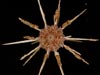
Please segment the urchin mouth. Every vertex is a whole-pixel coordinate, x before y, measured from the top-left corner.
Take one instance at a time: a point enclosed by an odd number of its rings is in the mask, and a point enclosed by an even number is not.
[[[51,35],[48,35],[47,39],[50,41],[54,41],[55,37],[53,34],[49,34]]]

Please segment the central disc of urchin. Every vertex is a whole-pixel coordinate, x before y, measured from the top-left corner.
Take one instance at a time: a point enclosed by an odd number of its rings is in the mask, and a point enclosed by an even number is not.
[[[49,48],[50,51],[54,50],[58,50],[59,48],[63,46],[64,42],[64,35],[62,29],[57,27],[56,25],[51,25],[53,26],[47,26],[47,28],[42,29],[39,36],[39,40],[40,44],[43,49],[48,50]]]

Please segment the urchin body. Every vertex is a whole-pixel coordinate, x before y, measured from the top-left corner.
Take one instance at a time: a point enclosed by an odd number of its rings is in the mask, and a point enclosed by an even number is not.
[[[34,43],[39,42],[39,46],[38,46],[34,49],[32,50],[28,53],[23,56],[22,56],[20,60],[22,60],[28,56],[30,56],[25,62],[23,65],[24,66],[37,52],[41,49],[39,48],[43,48],[46,52],[46,55],[45,53],[44,58],[40,69],[38,75],[40,75],[42,71],[46,61],[48,59],[50,52],[54,52],[55,57],[57,61],[58,65],[62,75],[64,75],[63,68],[62,70],[62,65],[60,55],[58,51],[60,47],[63,47],[71,53],[78,59],[83,61],[84,63],[89,64],[88,62],[84,60],[81,56],[81,55],[82,54],[77,51],[71,48],[67,45],[64,44],[64,41],[72,41],[76,42],[89,41],[98,41],[98,39],[94,39],[78,38],[74,38],[70,35],[71,36],[66,36],[63,34],[63,30],[68,26],[72,24],[71,23],[74,21],[81,15],[86,11],[86,9],[84,10],[76,16],[70,20],[67,20],[67,21],[63,23],[61,27],[58,27],[58,24],[60,16],[60,6],[61,0],[59,0],[58,7],[55,12],[54,17],[54,24],[49,26],[46,21],[44,12],[43,11],[42,7],[40,3],[40,0],[37,0],[39,5],[39,7],[42,17],[44,23],[44,27],[43,29],[39,29],[38,25],[34,24],[31,23],[21,18],[19,18],[20,21],[26,25],[28,25],[30,27],[39,31],[39,37],[36,37],[26,36],[23,38],[27,39],[27,40],[15,42],[3,44],[4,45],[9,45],[23,43],[31,42]]]
[[[65,41],[64,36],[62,29],[60,27],[59,29],[57,25],[53,25],[51,26],[47,26],[47,28],[41,30],[39,37],[39,42],[42,48],[46,50],[50,49],[49,50],[51,51],[54,50],[58,51],[56,50],[59,50],[60,47],[63,47],[64,43],[64,39]]]

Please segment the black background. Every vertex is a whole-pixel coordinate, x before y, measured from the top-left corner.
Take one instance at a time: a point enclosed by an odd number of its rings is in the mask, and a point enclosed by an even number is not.
[[[0,27],[0,44],[4,44],[3,43],[16,41],[23,40],[23,36],[29,35],[37,37],[39,35],[38,31],[34,30],[23,24],[18,20],[18,17],[20,17],[29,21],[35,24],[39,25],[40,28],[43,28],[43,23],[42,19],[37,2],[37,0],[8,0],[10,1],[5,1],[4,8],[4,13],[2,14],[3,18],[1,18],[3,23],[2,24]],[[82,15],[68,27],[64,30],[64,33],[66,36],[71,35],[74,37],[93,38],[99,38],[99,28],[98,24],[99,20],[97,18],[100,16],[98,15],[97,14],[97,10],[94,10],[99,8],[95,7],[94,6],[96,5],[92,4],[93,6],[94,7],[89,8],[89,4],[87,0],[63,0],[61,2],[61,15],[59,25],[60,27],[64,21],[65,22],[67,20],[72,18],[81,12],[82,10],[87,9],[87,11]],[[38,44],[34,45],[29,44],[31,43],[27,43],[25,44],[14,45],[6,46],[2,46],[1,53],[2,60],[3,64],[0,64],[4,66],[3,67],[2,69],[4,70],[2,75],[7,75],[4,73],[7,73],[9,75],[37,75],[39,70],[42,63],[43,55],[45,54],[45,50],[41,49],[23,68],[22,64],[23,64],[25,60],[21,61],[19,60],[21,56],[28,52],[37,46],[38,46]],[[65,75],[97,75],[97,67],[99,66],[97,62],[99,62],[99,46],[98,42],[85,42],[81,43],[69,42],[65,42],[65,43],[74,49],[82,53],[83,58],[87,60],[90,64],[89,66],[84,63],[83,62],[78,60],[70,53],[64,49],[61,48],[59,51],[60,52],[63,68]],[[47,22],[49,25],[53,24],[53,17],[55,10],[57,7],[58,0],[41,0],[41,3],[43,7],[43,9],[45,13]],[[59,68],[57,64],[54,56],[52,52],[49,59],[48,59],[42,72],[41,75],[61,75],[60,72]]]

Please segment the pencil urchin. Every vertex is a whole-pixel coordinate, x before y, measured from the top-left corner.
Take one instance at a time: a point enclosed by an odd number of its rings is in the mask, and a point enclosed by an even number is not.
[[[61,27],[58,27],[58,24],[60,16],[60,6],[61,0],[59,0],[58,6],[55,12],[54,17],[54,24],[50,26],[48,25],[46,21],[44,12],[43,11],[42,7],[40,3],[40,0],[37,0],[38,2],[39,7],[42,17],[44,24],[44,28],[42,29],[39,28],[38,25],[33,24],[21,18],[19,18],[20,21],[26,25],[28,25],[30,27],[39,31],[39,37],[37,37],[25,36],[24,38],[28,40],[21,41],[9,43],[2,44],[5,45],[9,45],[22,43],[33,42],[31,43],[38,42],[39,42],[39,46],[38,46],[34,49],[32,50],[28,53],[23,56],[22,56],[20,60],[22,60],[28,56],[30,56],[25,62],[23,65],[24,65],[40,50],[40,48],[42,48],[46,51],[46,55],[45,53],[44,58],[38,74],[39,75],[40,75],[42,71],[46,61],[48,58],[50,54],[50,52],[54,52],[55,57],[57,61],[58,65],[62,75],[64,75],[63,68],[62,70],[62,65],[60,55],[58,51],[60,47],[63,47],[71,53],[78,59],[83,61],[84,63],[89,64],[88,62],[84,60],[81,56],[81,55],[82,54],[77,51],[71,48],[67,45],[64,44],[64,41],[72,41],[76,42],[83,41],[98,41],[98,39],[94,39],[78,38],[74,38],[71,36],[66,36],[63,34],[63,30],[68,26],[74,21],[87,10],[85,9],[80,13],[72,19],[71,20],[67,20],[67,21],[63,23]]]

